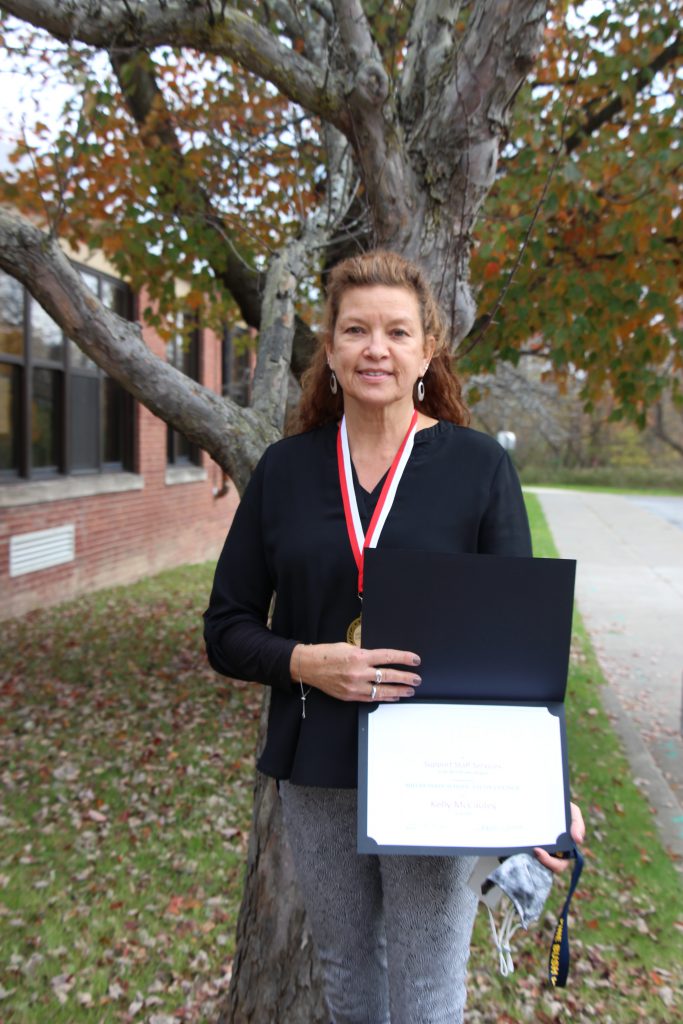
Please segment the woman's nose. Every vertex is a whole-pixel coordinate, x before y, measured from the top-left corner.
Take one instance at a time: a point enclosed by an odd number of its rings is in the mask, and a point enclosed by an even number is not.
[[[387,341],[383,330],[376,328],[369,333],[367,340],[366,351],[370,354],[376,356],[380,356],[385,354],[387,350]]]

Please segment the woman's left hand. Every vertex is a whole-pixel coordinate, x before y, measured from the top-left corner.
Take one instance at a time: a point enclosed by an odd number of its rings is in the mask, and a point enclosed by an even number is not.
[[[554,873],[558,873],[566,870],[570,863],[569,859],[554,857],[545,850],[541,848],[535,848],[534,852],[539,862],[548,868]],[[579,845],[583,843],[585,835],[585,826],[583,817],[580,808],[571,802],[571,821],[570,834],[575,843]]]

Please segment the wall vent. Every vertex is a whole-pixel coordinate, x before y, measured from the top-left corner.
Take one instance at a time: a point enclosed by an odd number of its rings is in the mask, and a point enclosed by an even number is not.
[[[22,534],[10,537],[9,556],[9,576],[15,577],[73,561],[75,557],[75,524],[67,524],[56,528]]]

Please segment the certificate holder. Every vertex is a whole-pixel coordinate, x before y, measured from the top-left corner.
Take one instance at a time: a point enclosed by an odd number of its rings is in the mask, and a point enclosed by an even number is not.
[[[568,768],[564,700],[569,654],[575,566],[574,561],[381,550],[367,552],[363,644],[367,648],[389,647],[420,652],[422,683],[416,697],[390,704],[359,706],[359,794],[358,849],[362,853],[506,855],[539,846],[550,850],[571,849]]]

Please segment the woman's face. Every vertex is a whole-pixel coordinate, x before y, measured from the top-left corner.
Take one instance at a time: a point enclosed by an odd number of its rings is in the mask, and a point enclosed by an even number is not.
[[[412,406],[413,387],[418,378],[423,376],[434,350],[434,339],[423,335],[418,299],[409,288],[377,285],[349,288],[342,297],[331,343],[327,348],[328,362],[343,390],[345,403],[356,402],[367,406],[380,407],[401,403]]]

